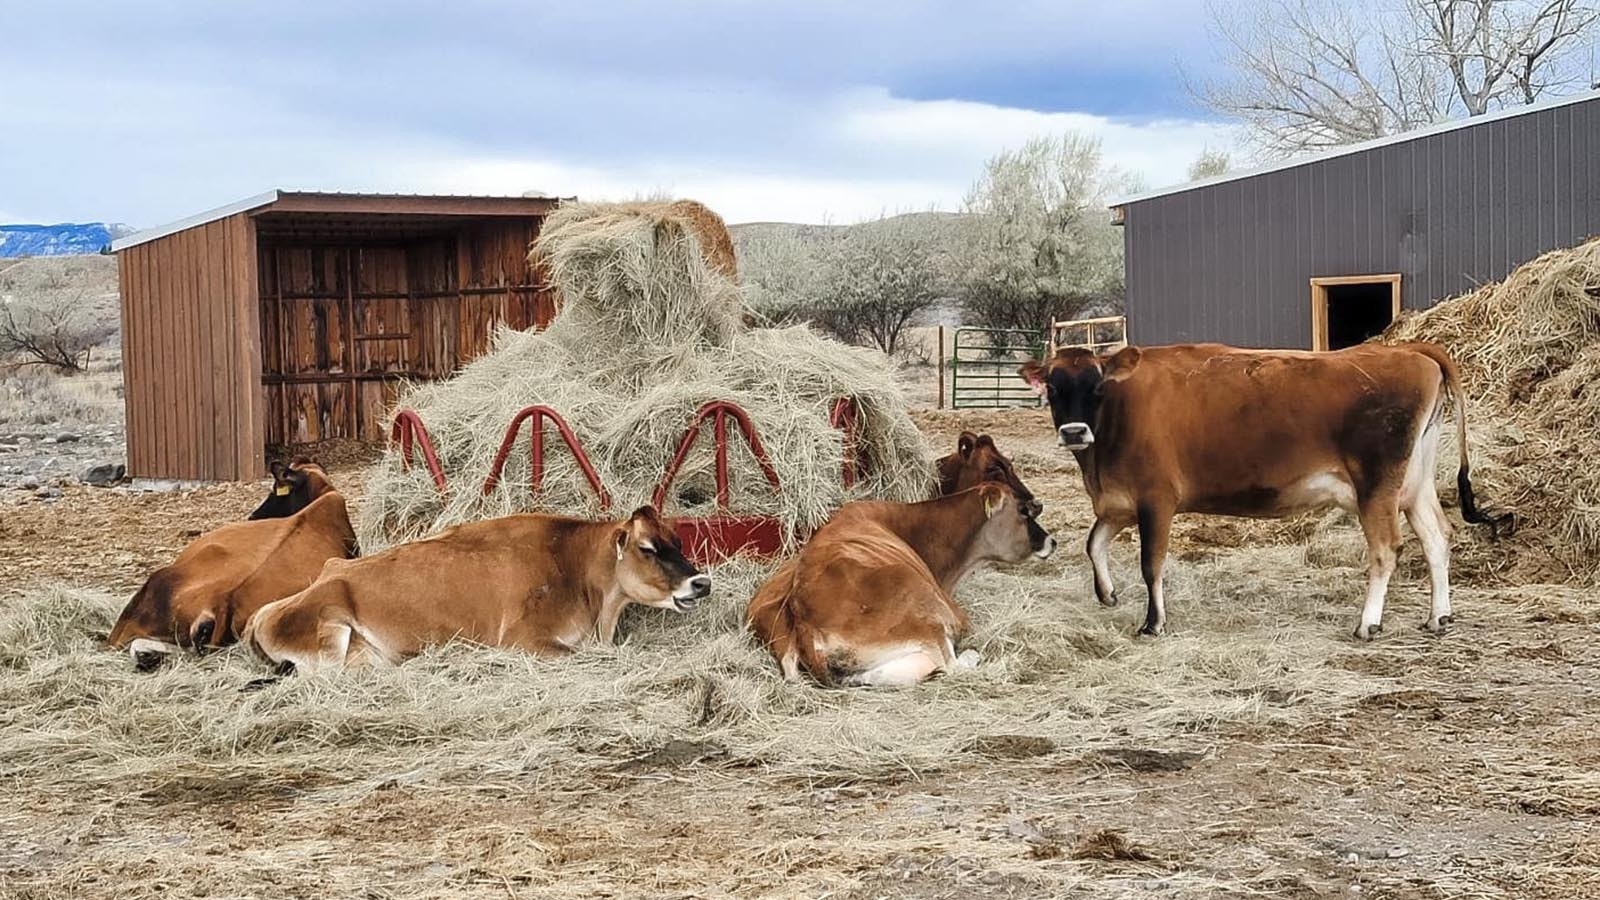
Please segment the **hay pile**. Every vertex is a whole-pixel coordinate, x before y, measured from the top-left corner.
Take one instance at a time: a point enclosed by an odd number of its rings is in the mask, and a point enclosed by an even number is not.
[[[1427,311],[1404,316],[1382,335],[1386,341],[1428,341],[1444,345],[1460,364],[1471,405],[1473,475],[1481,500],[1492,508],[1515,511],[1520,523],[1520,540],[1530,548],[1542,551],[1574,577],[1591,578],[1600,568],[1600,471],[1592,463],[1600,457],[1600,239],[1575,248],[1548,253],[1516,269],[1507,279],[1441,303]],[[1454,469],[1454,454],[1441,454]]]
[[[891,364],[880,354],[831,342],[802,327],[746,330],[726,230],[712,212],[692,202],[569,205],[550,216],[535,247],[563,298],[561,312],[545,332],[502,331],[492,350],[447,381],[412,387],[398,403],[419,413],[432,435],[452,490],[441,499],[421,465],[404,471],[397,451],[389,451],[369,475],[366,498],[357,508],[357,529],[363,548],[375,549],[461,522],[534,509],[595,516],[600,510],[579,470],[553,431],[548,438],[544,490],[537,502],[531,497],[526,432],[513,452],[499,487],[487,498],[480,491],[508,422],[524,406],[544,403],[563,413],[581,440],[620,513],[648,501],[695,410],[710,400],[731,400],[748,411],[780,477],[783,489],[775,496],[742,441],[731,435],[731,505],[735,512],[776,515],[792,533],[820,525],[837,506],[856,495],[918,501],[932,486],[931,453],[909,416]],[[666,503],[669,515],[705,515],[714,508],[712,440],[708,426],[682,470]],[[840,482],[843,438],[828,422],[837,397],[853,397],[860,410],[860,440],[867,476],[848,493]]]

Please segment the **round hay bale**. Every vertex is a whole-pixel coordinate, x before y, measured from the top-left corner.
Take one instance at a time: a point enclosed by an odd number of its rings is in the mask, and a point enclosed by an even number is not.
[[[552,326],[578,329],[592,337],[611,338],[613,345],[654,343],[678,346],[689,343],[725,344],[744,326],[744,310],[738,286],[731,239],[721,218],[698,202],[682,200],[673,202],[565,203],[548,217],[529,255],[547,265],[561,298],[564,320]]]
[[[698,204],[572,204],[550,217],[533,251],[542,255],[564,300],[557,318],[545,332],[501,331],[492,350],[446,381],[410,386],[397,405],[417,411],[431,433],[451,489],[441,497],[422,465],[406,468],[392,447],[373,468],[355,518],[362,548],[376,549],[460,522],[532,510],[593,517],[602,511],[575,461],[552,431],[546,438],[545,473],[540,496],[532,496],[526,430],[508,459],[498,486],[486,496],[481,489],[510,420],[527,405],[544,404],[562,413],[581,442],[620,514],[649,501],[695,412],[710,400],[732,401],[747,411],[781,481],[774,494],[753,455],[730,428],[730,510],[775,516],[792,535],[821,525],[837,506],[855,497],[921,500],[932,491],[932,452],[912,421],[892,364],[883,354],[827,340],[804,327],[745,330],[737,286],[704,253],[700,238],[712,221],[725,238],[720,219]],[[706,433],[688,457],[665,504],[668,514],[708,515],[715,502],[713,439]],[[848,491],[842,483],[843,435],[828,423],[835,401],[843,396],[858,405],[858,448],[866,464],[862,478]]]

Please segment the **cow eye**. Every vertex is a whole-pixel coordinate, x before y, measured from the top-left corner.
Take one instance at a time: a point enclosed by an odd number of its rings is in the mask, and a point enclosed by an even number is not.
[[[648,556],[655,556],[657,552],[654,546],[647,544],[640,544],[639,548],[642,553]]]

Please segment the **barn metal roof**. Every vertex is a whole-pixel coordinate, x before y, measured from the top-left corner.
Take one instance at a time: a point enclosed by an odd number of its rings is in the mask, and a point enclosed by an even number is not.
[[[1126,196],[1113,201],[1107,205],[1113,209],[1152,199],[1302,166],[1316,164],[1327,160],[1360,153],[1429,136],[1525,115],[1543,110],[1600,99],[1600,90],[1589,90],[1528,105],[1512,107],[1477,116],[1451,120],[1426,127],[1298,157],[1294,157],[1257,167]]]
[[[378,206],[396,207],[383,211],[393,213],[488,215],[527,212],[529,204],[553,204],[561,199],[545,196],[442,195],[309,191],[274,189],[269,191],[153,228],[143,230],[113,241],[110,250],[116,252],[240,213],[266,211],[270,208],[282,208],[287,212],[350,212],[361,214],[374,212]]]

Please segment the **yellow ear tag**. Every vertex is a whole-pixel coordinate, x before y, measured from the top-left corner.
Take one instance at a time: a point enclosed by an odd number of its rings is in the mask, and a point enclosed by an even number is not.
[[[280,485],[275,488],[274,494],[277,496],[286,496],[290,494],[292,489],[290,485]]]

